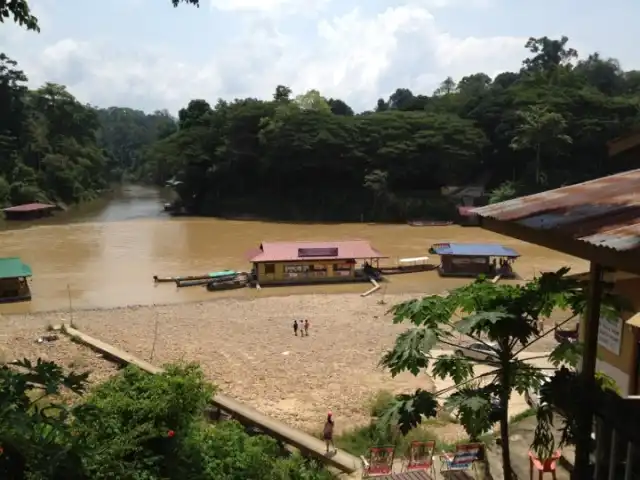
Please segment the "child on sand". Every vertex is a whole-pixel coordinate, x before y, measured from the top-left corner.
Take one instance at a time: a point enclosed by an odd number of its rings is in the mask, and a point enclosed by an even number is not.
[[[294,320],[293,324],[293,328],[294,334],[296,337],[298,333],[298,328],[299,328],[297,320]],[[301,334],[302,336],[302,333]]]
[[[327,414],[327,419],[324,426],[323,433],[323,437],[325,441],[326,447],[326,453],[328,454],[330,450],[330,446],[333,448],[334,452],[337,451],[333,442],[334,422],[332,415],[332,411]]]
[[[310,325],[308,320],[306,318],[304,321],[304,327],[303,325],[304,331],[304,335],[307,336],[308,336],[309,332],[309,325]]]

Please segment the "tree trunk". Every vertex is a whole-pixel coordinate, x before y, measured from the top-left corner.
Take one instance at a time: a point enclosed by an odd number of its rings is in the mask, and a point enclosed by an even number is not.
[[[536,148],[536,152],[535,169],[536,182],[539,186],[541,183],[541,145],[537,144]]]
[[[501,415],[500,422],[500,434],[502,454],[502,460],[504,476],[503,475],[504,480],[512,480],[512,471],[510,461],[509,429],[508,414],[508,396],[509,391],[506,391],[506,400],[501,394],[501,402],[505,407]]]
[[[513,476],[510,459],[509,428],[509,401],[511,390],[510,356],[502,359],[501,390],[499,394],[501,410],[500,413],[500,436],[502,453],[503,475],[504,480],[512,480]]]

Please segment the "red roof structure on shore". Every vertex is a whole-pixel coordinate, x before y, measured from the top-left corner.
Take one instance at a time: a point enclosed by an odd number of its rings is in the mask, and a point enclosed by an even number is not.
[[[349,241],[301,242],[263,242],[258,249],[250,253],[249,260],[255,263],[266,262],[316,260],[334,260],[388,258],[371,246],[368,241],[360,240],[351,240]]]
[[[39,203],[30,203],[26,204],[14,206],[3,209],[4,212],[31,212],[35,211],[48,210],[56,208],[56,205],[47,204]]]
[[[469,217],[473,217],[477,216],[474,212],[473,210],[478,207],[470,206],[460,206],[459,205],[458,210],[459,215]]]

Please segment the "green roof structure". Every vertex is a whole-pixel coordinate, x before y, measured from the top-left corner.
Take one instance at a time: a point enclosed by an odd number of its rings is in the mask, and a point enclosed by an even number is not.
[[[7,258],[0,258],[0,279],[16,278],[21,277],[32,277],[32,271],[30,266],[24,263],[17,257],[11,257]]]

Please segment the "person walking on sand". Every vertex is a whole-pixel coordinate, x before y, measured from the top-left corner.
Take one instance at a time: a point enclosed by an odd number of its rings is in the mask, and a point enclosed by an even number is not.
[[[305,318],[303,327],[304,329],[304,335],[307,336],[309,335],[309,327],[310,325],[308,319],[306,319]]]
[[[293,327],[294,335],[297,336],[299,327],[297,320],[294,320],[293,325]]]
[[[334,422],[332,412],[328,412],[326,421],[324,425],[323,434],[323,438],[325,442],[326,446],[326,453],[328,454],[330,451],[330,446],[333,448],[334,452],[337,451],[333,442]]]

